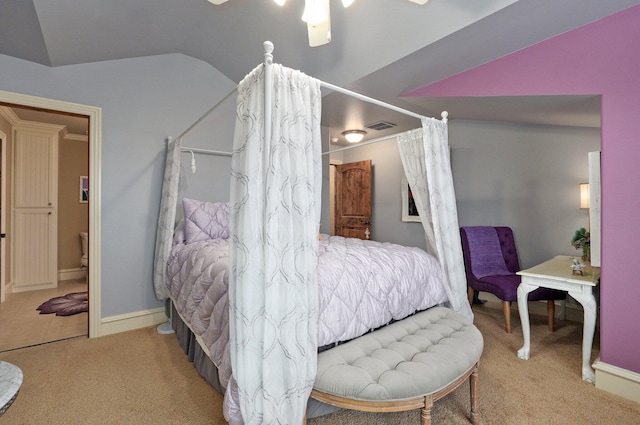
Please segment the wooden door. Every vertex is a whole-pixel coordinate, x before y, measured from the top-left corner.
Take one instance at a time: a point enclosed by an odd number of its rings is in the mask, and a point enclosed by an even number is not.
[[[13,144],[13,185],[12,256],[13,264],[11,271],[14,284],[12,290],[17,292],[57,287],[57,179],[58,131],[41,128],[15,128]]]
[[[364,239],[370,239],[372,232],[372,167],[371,160],[358,162],[336,165],[335,216],[335,234],[340,236]]]

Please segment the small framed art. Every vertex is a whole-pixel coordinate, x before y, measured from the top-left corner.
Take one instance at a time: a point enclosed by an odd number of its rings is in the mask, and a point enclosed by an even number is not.
[[[402,222],[421,222],[411,190],[407,181],[406,176],[403,176],[402,181]]]
[[[79,202],[82,203],[88,203],[88,202],[89,181],[88,176],[80,176],[79,198]]]

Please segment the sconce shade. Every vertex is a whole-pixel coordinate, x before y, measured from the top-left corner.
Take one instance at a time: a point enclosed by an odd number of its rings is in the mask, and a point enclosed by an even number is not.
[[[590,207],[590,203],[589,184],[587,183],[581,183],[580,185],[579,183],[580,193],[580,209],[589,209]]]
[[[365,132],[367,131],[359,130],[349,130],[342,132],[342,134],[349,143],[357,143],[361,141],[367,133]]]

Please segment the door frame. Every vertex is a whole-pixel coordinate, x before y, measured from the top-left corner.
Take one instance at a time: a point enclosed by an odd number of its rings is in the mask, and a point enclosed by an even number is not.
[[[335,199],[335,195],[336,189],[335,185],[336,177],[336,165],[340,165],[344,162],[342,160],[334,159],[330,159],[330,208],[330,235],[335,235],[335,210],[336,206]]]
[[[6,232],[6,209],[7,178],[6,174],[7,170],[7,160],[6,156],[7,148],[7,137],[4,132],[0,131],[0,172],[2,175],[0,178],[0,232]],[[6,238],[0,238],[0,303],[5,302],[6,292]]]
[[[56,100],[4,91],[0,90],[0,102],[8,103],[23,106],[46,109],[50,111],[83,115],[89,117],[89,235],[89,327],[89,338],[101,337],[101,283],[100,278],[101,274],[100,253],[101,227],[100,215],[101,207],[100,203],[101,177],[101,142],[102,110],[98,107]]]

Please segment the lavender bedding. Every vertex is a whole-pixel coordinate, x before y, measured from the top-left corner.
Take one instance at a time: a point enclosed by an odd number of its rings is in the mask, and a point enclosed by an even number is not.
[[[395,244],[325,236],[319,242],[318,265],[319,307],[320,311],[318,345],[322,346],[355,338],[373,329],[383,326],[393,320],[399,320],[417,311],[426,309],[447,300],[441,268],[437,260],[419,248],[405,247]],[[185,323],[189,326],[218,369],[221,383],[226,388],[231,374],[231,367],[229,358],[228,301],[227,295],[228,279],[228,244],[225,238],[175,244],[167,266],[167,285],[176,309]]]

